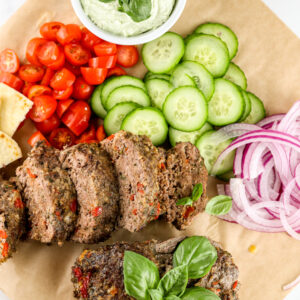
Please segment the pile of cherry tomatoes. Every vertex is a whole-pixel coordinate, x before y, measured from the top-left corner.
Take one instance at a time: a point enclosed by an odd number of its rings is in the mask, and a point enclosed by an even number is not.
[[[119,66],[127,68],[133,66],[138,62],[139,54],[135,46],[122,46],[103,41],[86,29],[74,24],[63,24],[59,22],[50,22],[42,25],[40,29],[41,37],[32,38],[27,45],[26,56],[28,63],[21,65],[17,54],[12,49],[5,49],[0,54],[0,81],[21,92],[33,101],[33,106],[28,116],[35,124],[37,130],[27,142],[32,145],[39,140],[45,140],[53,146],[59,149],[79,143],[100,141],[105,138],[104,126],[98,126],[96,121],[92,117],[91,109],[88,102],[94,90],[94,86],[102,83],[107,77],[125,75],[126,71]]]

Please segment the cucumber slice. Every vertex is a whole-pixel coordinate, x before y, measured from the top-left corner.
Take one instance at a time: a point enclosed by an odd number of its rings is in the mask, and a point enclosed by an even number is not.
[[[149,108],[139,108],[133,111],[126,116],[122,123],[121,129],[127,131],[131,132],[138,135],[147,135],[151,140],[154,145],[160,145],[164,143],[167,137],[168,131],[168,126],[165,119],[163,115],[159,109],[155,108],[147,107]]]
[[[184,53],[185,47],[183,39],[180,35],[172,32],[167,32],[162,36],[155,40],[145,44],[142,49],[142,55],[145,66],[153,73],[166,73],[178,64],[182,57]]]
[[[224,159],[220,165],[217,171],[216,169],[214,174],[211,174],[212,168],[218,157],[230,144],[233,140],[229,139],[224,142],[220,143],[214,137],[214,135],[217,132],[213,130],[205,133],[196,141],[196,147],[199,149],[200,153],[204,160],[205,165],[210,175],[220,175],[232,170],[235,153],[234,151],[228,154],[228,156]]]
[[[223,78],[228,80],[238,85],[243,89],[246,89],[247,87],[247,79],[244,73],[239,66],[231,62],[229,65],[228,69]]]
[[[174,128],[178,130],[185,131],[189,132],[199,130],[203,126],[207,119],[207,105],[205,97],[201,91],[194,87],[179,87],[170,93],[167,97],[163,106],[163,112],[166,119],[169,124]]]
[[[188,60],[195,61],[202,64],[214,77],[222,77],[226,72],[229,65],[229,57],[228,50],[224,42],[218,38],[212,35],[200,34],[190,39],[187,44],[185,53],[184,60]]]
[[[253,93],[249,92],[247,92],[247,94],[251,102],[251,111],[247,118],[243,120],[244,123],[255,124],[264,118],[265,118],[266,114],[266,113],[263,102],[255,95]]]
[[[146,91],[145,85],[144,85],[143,81],[137,78],[131,76],[125,75],[124,76],[120,76],[112,78],[106,81],[103,88],[101,93],[102,103],[105,108],[106,106],[106,102],[108,98],[108,97],[113,90],[117,88],[125,85],[129,85],[141,88]]]
[[[200,91],[202,91],[207,101],[209,101],[214,91],[214,80],[212,75],[208,72],[204,66],[196,62],[190,61],[186,61],[176,67],[173,72],[171,78],[171,82],[175,87],[184,86],[194,86],[198,87]]]
[[[149,71],[148,71],[144,77],[144,81],[146,82],[147,80],[154,79],[163,79],[169,81],[171,76],[172,75],[166,74],[155,74]]]
[[[146,87],[151,100],[152,106],[156,107],[162,110],[162,108],[166,98],[173,89],[173,87],[168,81],[161,79],[149,79],[146,83]]]
[[[223,174],[216,176],[221,180],[227,182],[229,182],[230,179],[235,177],[235,176],[232,170],[229,171]]]
[[[239,122],[243,122],[249,115],[251,111],[251,107],[252,107],[250,99],[247,93],[243,90],[241,90],[245,103],[245,107],[244,112],[242,116],[239,121]]]
[[[201,33],[210,34],[215,36],[219,38],[225,43],[228,48],[229,54],[230,59],[232,59],[236,54],[238,50],[238,41],[237,37],[233,31],[228,27],[222,24],[216,23],[207,23],[200,25],[195,31],[195,33]]]
[[[208,131],[214,130],[213,129],[213,128],[209,123],[205,123],[200,130],[195,131],[191,132],[186,132],[177,130],[171,127],[169,129],[169,139],[172,146],[175,146],[177,143],[182,142],[189,142],[193,144],[195,144],[196,140],[203,134]]]
[[[103,85],[100,85],[95,88],[95,89],[90,100],[90,105],[92,110],[96,115],[102,119],[104,119],[107,114],[107,112],[103,106],[102,104],[101,97],[101,92],[103,88]]]
[[[245,102],[239,87],[233,83],[225,79],[215,79],[215,91],[208,105],[208,122],[216,126],[222,126],[237,122],[240,119],[244,112]]]
[[[116,104],[123,102],[134,102],[141,105],[142,106],[150,106],[151,102],[149,97],[145,91],[141,88],[133,86],[127,85],[116,88],[109,95],[107,100],[105,103],[105,107],[108,111],[113,108]]]
[[[124,102],[116,105],[110,110],[104,120],[104,127],[105,131],[108,136],[117,132],[121,129],[121,126],[124,119],[129,113],[136,109],[140,107],[141,106],[137,104],[132,102]]]

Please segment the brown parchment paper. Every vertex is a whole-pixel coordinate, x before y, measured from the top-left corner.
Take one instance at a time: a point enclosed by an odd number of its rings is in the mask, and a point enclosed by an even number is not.
[[[183,14],[172,30],[184,35],[192,32],[199,23],[212,21],[225,23],[237,33],[239,40],[239,52],[234,60],[245,72],[248,79],[249,89],[263,99],[269,113],[286,112],[296,100],[300,98],[300,41],[260,0],[188,0]],[[197,216],[190,228],[183,233],[162,222],[155,222],[135,235],[124,231],[115,232],[109,242],[120,240],[143,240],[152,238],[163,239],[184,234],[191,234],[207,235],[213,239],[222,243],[223,247],[231,252],[240,270],[240,280],[242,284],[240,294],[240,300],[282,300],[287,293],[282,291],[282,286],[294,279],[300,272],[300,242],[292,239],[287,234],[265,234],[247,230],[238,225],[224,222],[204,214]],[[6,263],[0,266],[0,288],[13,300],[34,300],[73,299],[70,278],[71,266],[75,259],[86,246],[67,242],[63,247],[42,245],[36,242],[28,241],[20,243],[17,254]],[[0,49],[11,47],[24,57],[25,46],[29,39],[38,34],[39,27],[43,22],[54,20],[65,22],[78,22],[69,0],[28,0],[25,4],[0,30]],[[15,137],[26,154],[27,149],[26,141],[33,128],[29,121],[26,125]],[[146,70],[141,64],[130,71],[133,75],[142,76]],[[209,195],[215,195],[215,181],[211,179],[209,185]],[[257,245],[257,251],[254,255],[248,252],[248,247],[252,244]]]

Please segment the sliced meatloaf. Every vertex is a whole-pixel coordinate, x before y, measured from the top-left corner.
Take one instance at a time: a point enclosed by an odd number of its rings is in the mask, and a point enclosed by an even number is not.
[[[125,243],[116,243],[112,245],[101,246],[98,250],[85,250],[77,259],[72,269],[72,280],[74,287],[74,297],[82,299],[108,299],[113,300],[122,299],[134,299],[127,295],[124,289],[123,274],[123,260],[125,251],[133,251],[142,255],[153,261],[157,265],[162,276],[172,268],[173,253],[178,245],[184,238],[174,238],[161,243],[154,240],[145,242]],[[231,255],[217,246],[217,250],[219,257],[209,274],[205,277],[214,277],[214,282],[207,281],[203,280],[198,282],[196,280],[189,282],[188,286],[190,287],[195,285],[204,287],[213,291],[220,296],[221,300],[238,300],[238,294],[239,284],[237,280],[238,274],[238,267],[233,263]]]
[[[206,190],[208,174],[201,156],[198,149],[193,144],[186,142],[182,143],[178,143],[177,145],[166,152],[166,159],[165,166],[166,170],[163,174],[163,179],[166,175],[168,177],[161,181],[161,189],[163,192],[163,201],[167,212],[165,216],[168,222],[173,223],[177,229],[183,229],[190,224],[193,217],[203,211],[207,202]],[[194,202],[192,206],[177,206],[176,203],[179,199],[191,196],[194,186],[200,183],[203,185],[203,193],[198,201]]]
[[[18,167],[16,173],[24,198],[29,215],[30,231],[29,235],[32,239],[40,241],[44,243],[58,242],[60,245],[64,241],[69,238],[75,227],[76,215],[76,190],[66,170],[62,169],[59,159],[59,151],[47,145],[43,142],[37,142],[29,154],[28,158],[24,162],[22,166]]]
[[[18,241],[23,233],[25,229],[24,214],[24,208],[25,206],[23,202],[20,194],[14,185],[8,181],[0,180],[0,263],[4,262],[7,258],[11,257],[12,253],[16,250],[16,246]]]
[[[118,206],[119,198],[118,183],[114,168],[107,152],[101,148],[99,144],[94,143],[92,144],[80,144],[63,150],[60,155],[60,159],[63,168],[67,170],[75,186],[77,193],[77,198],[79,206],[78,218],[73,240],[83,243],[93,243],[101,241],[108,237],[115,228],[116,219],[118,215],[119,208]]]
[[[160,207],[160,203],[158,197],[159,193],[158,172],[158,166],[159,156],[157,148],[155,148],[148,137],[135,135],[124,131],[121,131],[111,136],[102,142],[103,146],[110,155],[115,166],[119,182],[120,196],[120,216],[119,225],[124,228],[132,232],[138,231],[151,221],[157,219],[162,212]]]

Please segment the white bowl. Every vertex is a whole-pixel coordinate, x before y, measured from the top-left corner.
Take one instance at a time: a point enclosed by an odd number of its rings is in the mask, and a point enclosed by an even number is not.
[[[109,42],[118,44],[123,45],[134,45],[143,44],[147,42],[151,41],[159,37],[169,30],[176,22],[178,20],[182,13],[186,4],[186,0],[176,0],[175,6],[168,20],[160,26],[155,29],[146,32],[135,36],[127,37],[120,36],[101,29],[95,25],[92,21],[85,13],[82,7],[80,0],[71,0],[73,8],[76,14],[82,23],[93,33],[102,39]],[[159,0],[164,1],[166,0]]]

